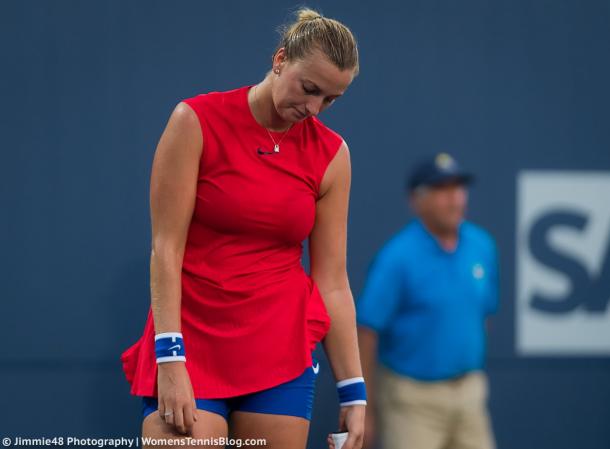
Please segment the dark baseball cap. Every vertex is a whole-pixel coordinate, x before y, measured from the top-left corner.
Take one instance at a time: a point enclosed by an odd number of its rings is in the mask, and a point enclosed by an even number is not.
[[[456,181],[462,184],[471,184],[474,180],[474,175],[464,171],[461,168],[452,156],[446,152],[442,152],[422,160],[414,166],[413,170],[409,173],[406,184],[407,190],[412,190],[420,186],[432,186],[441,184],[450,181]]]

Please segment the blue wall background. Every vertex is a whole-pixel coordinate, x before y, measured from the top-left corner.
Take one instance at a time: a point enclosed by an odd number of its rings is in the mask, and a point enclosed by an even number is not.
[[[117,357],[141,335],[149,302],[148,269],[150,242],[148,199],[150,169],[156,144],[174,105],[181,99],[211,90],[224,90],[259,81],[264,76],[277,40],[276,27],[288,19],[295,4],[277,1],[260,2],[66,1],[4,1],[0,6],[2,164],[0,239],[3,247],[0,328],[0,434],[10,436],[139,436],[141,403],[130,394]],[[479,174],[471,193],[470,218],[490,230],[498,241],[501,257],[501,308],[490,332],[488,365],[491,385],[490,405],[499,449],[600,449],[610,447],[610,361],[607,357],[523,358],[516,355],[514,328],[516,175],[522,169],[610,170],[609,84],[610,74],[610,4],[606,1],[432,1],[380,2],[322,1],[307,4],[349,25],[360,41],[361,73],[346,94],[320,118],[343,135],[352,153],[353,181],[350,209],[348,266],[354,295],[360,293],[368,264],[378,247],[409,218],[401,189],[406,168],[422,155],[442,150],[452,152],[463,164]],[[326,433],[335,429],[338,407],[328,363],[323,358],[309,448],[323,448]]]

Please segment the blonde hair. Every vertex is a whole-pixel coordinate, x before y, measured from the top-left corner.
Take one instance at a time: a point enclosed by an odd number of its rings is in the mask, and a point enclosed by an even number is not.
[[[317,48],[323,52],[335,66],[341,70],[353,69],[356,76],[359,71],[359,63],[357,43],[355,38],[349,28],[336,20],[325,17],[313,9],[302,7],[296,13],[297,19],[294,23],[280,27],[281,39],[273,55],[283,46],[285,49],[286,58],[290,60],[303,59]]]

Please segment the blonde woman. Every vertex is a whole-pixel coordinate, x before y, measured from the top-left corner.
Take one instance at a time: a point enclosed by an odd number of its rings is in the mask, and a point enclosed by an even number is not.
[[[264,438],[266,448],[305,449],[319,365],[312,352],[321,340],[336,380],[340,402],[339,430],[350,432],[343,449],[361,449],[364,426],[366,394],[358,351],[354,304],[346,270],[346,232],[350,183],[350,156],[345,141],[316,117],[344,93],[359,71],[356,39],[346,26],[305,7],[299,11],[296,22],[286,27],[272,59],[272,68],[260,83],[231,90],[196,95],[177,104],[161,137],[154,157],[150,192],[152,231],[151,276],[151,307],[142,337],[120,356],[133,394],[143,397],[143,437],[214,439],[208,447],[224,447],[226,439]],[[302,242],[309,237],[310,275],[301,266]]]

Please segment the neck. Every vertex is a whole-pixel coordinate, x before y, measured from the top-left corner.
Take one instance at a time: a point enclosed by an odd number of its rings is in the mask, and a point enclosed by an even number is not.
[[[256,121],[263,127],[275,132],[280,132],[287,131],[293,124],[284,120],[278,114],[272,99],[271,90],[271,80],[268,75],[265,79],[250,89],[248,95],[248,102],[252,113]]]
[[[422,217],[421,220],[424,225],[429,232],[431,234],[436,238],[442,248],[446,250],[451,252],[455,250],[457,246],[458,240],[458,228],[446,228],[439,225],[429,220],[427,220]]]

